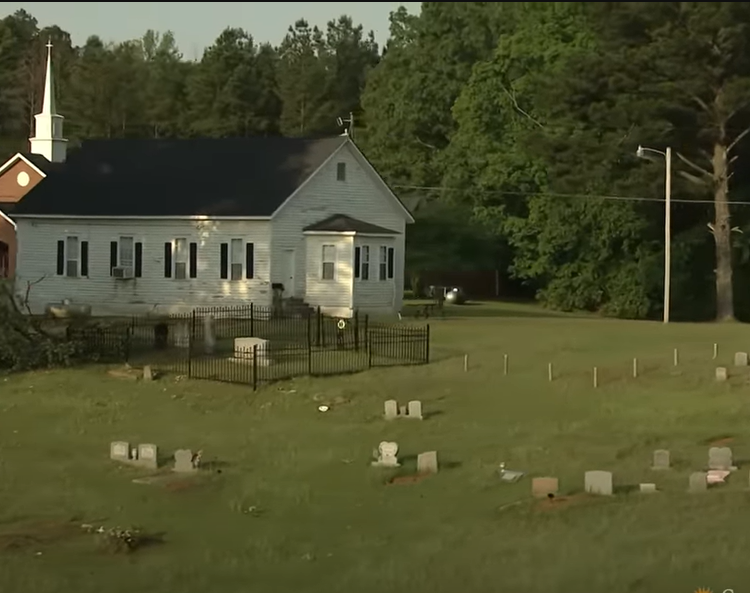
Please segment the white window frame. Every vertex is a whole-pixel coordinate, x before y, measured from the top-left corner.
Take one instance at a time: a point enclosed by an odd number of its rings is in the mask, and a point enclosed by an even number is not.
[[[337,262],[338,252],[336,244],[323,244],[321,248],[321,280],[326,281],[335,281],[337,275],[336,271],[337,267]],[[326,260],[326,249],[328,248],[333,250],[333,256],[332,260]],[[331,271],[330,278],[326,278],[326,265],[332,266]]]
[[[174,280],[187,280],[189,276],[189,240],[185,237],[179,237],[172,240],[172,275]],[[177,249],[179,247],[182,241],[184,244],[184,250]],[[178,273],[178,269],[182,269],[182,277]],[[177,267],[182,265],[182,268]]]
[[[228,265],[228,275],[230,281],[240,281],[245,279],[245,248],[246,250],[244,238],[232,238],[229,242]],[[238,266],[239,272],[235,275],[235,266]],[[239,245],[236,254],[235,251],[235,245]]]
[[[368,281],[371,279],[370,272],[370,245],[360,245],[360,272],[359,279],[362,281]]]
[[[379,248],[379,281],[388,281],[388,245],[380,245]]]
[[[67,235],[65,239],[64,255],[65,261],[65,277],[72,278],[77,278],[81,277],[81,247],[82,239],[77,235]],[[70,258],[71,248],[71,241],[75,239],[77,254],[75,258]],[[71,274],[71,262],[75,262],[75,274]]]
[[[136,241],[134,236],[120,236],[118,240],[118,248],[117,261],[119,267],[131,267],[134,271],[135,267],[135,245]],[[123,240],[131,240],[130,253],[130,263],[123,261],[123,254],[126,252],[123,248]]]

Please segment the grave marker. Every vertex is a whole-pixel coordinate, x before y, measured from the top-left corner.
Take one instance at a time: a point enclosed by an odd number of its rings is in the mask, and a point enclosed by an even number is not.
[[[408,418],[421,420],[423,419],[422,412],[422,405],[420,400],[413,400],[408,403],[407,416]]]
[[[748,366],[748,352],[736,352],[734,356],[734,366],[741,367]]]
[[[707,474],[704,472],[695,472],[690,475],[689,482],[689,492],[693,493],[704,492],[706,491],[708,486],[707,481]]]
[[[708,468],[712,470],[726,470],[730,471],[738,469],[732,465],[732,450],[728,447],[711,447],[709,450]]]
[[[418,474],[431,474],[438,473],[438,466],[437,451],[430,451],[419,454],[417,460],[417,470]]]
[[[158,469],[158,447],[154,444],[138,444],[138,458],[139,464],[150,469]]]
[[[397,458],[398,448],[398,444],[395,442],[382,441],[379,445],[374,454],[377,460],[372,462],[372,466],[385,467],[399,467],[400,465]]]
[[[193,473],[197,470],[197,466],[194,460],[194,455],[190,449],[180,449],[174,452],[174,458],[175,462],[173,471],[180,473]]]
[[[130,461],[130,446],[128,442],[120,441],[116,441],[111,443],[110,448],[110,459],[118,461]]]
[[[398,417],[398,404],[396,400],[387,400],[384,404],[384,415],[385,419],[389,420],[394,419]]]
[[[613,494],[613,478],[611,472],[605,471],[593,470],[585,473],[585,491],[588,493],[598,495],[609,496]]]
[[[532,479],[532,496],[535,498],[546,498],[550,495],[557,495],[559,488],[559,482],[558,478],[552,477],[538,477]]]
[[[641,483],[639,486],[640,492],[645,493],[653,493],[657,492],[656,484],[650,483]]]
[[[723,382],[728,380],[728,371],[726,367],[717,367],[715,372],[716,380],[720,382]]]
[[[653,454],[653,463],[652,470],[665,470],[670,468],[670,450],[655,450]]]

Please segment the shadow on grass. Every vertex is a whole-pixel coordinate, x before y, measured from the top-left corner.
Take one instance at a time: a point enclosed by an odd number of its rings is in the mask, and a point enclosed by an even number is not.
[[[461,305],[445,305],[443,312],[434,312],[428,317],[420,316],[419,319],[427,321],[447,321],[471,318],[554,318],[597,319],[594,315],[582,313],[569,313],[547,310],[532,302],[526,303],[509,303],[497,301],[495,302],[468,302]],[[411,302],[403,306],[402,315],[409,318],[416,318],[418,313],[422,312],[424,305],[430,304],[430,300],[421,302]]]
[[[622,484],[613,486],[613,494],[618,495],[625,495],[640,491],[640,484]]]

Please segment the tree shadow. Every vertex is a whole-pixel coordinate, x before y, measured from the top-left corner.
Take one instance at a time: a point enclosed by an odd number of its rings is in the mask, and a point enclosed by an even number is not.
[[[427,412],[423,412],[423,418],[426,420],[439,416],[445,413],[441,410],[435,410]]]

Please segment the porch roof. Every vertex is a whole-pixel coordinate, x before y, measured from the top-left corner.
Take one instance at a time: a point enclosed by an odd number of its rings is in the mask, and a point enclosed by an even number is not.
[[[397,231],[392,230],[351,217],[341,214],[336,214],[309,226],[303,229],[303,232],[344,233],[388,235],[396,235],[401,234]]]

